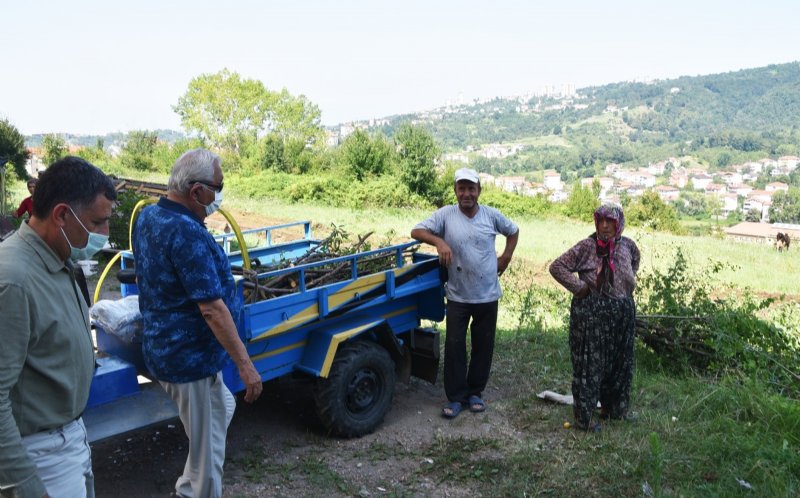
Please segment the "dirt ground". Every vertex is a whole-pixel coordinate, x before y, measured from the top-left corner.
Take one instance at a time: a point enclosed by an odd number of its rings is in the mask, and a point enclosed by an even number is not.
[[[502,408],[502,394],[490,385],[484,395],[488,408],[485,413],[476,414],[465,412],[452,421],[441,418],[440,413],[446,400],[440,380],[436,386],[414,378],[407,384],[397,383],[393,404],[383,424],[373,433],[360,438],[346,439],[330,437],[317,419],[310,394],[312,385],[306,380],[283,378],[266,384],[261,398],[251,406],[237,399],[237,409],[228,433],[223,494],[228,497],[401,496],[475,496],[474,490],[455,482],[437,482],[416,471],[437,463],[425,455],[425,449],[438,442],[449,438],[489,436],[514,438],[518,436],[510,426]],[[92,444],[96,494],[100,497],[167,497],[173,490],[175,481],[182,471],[188,446],[182,425],[178,419]],[[118,298],[112,272],[104,283],[101,298]],[[242,227],[282,222],[278,220],[248,220]],[[90,292],[94,292],[95,278],[90,280]]]
[[[398,383],[393,405],[383,424],[373,433],[360,438],[344,439],[328,436],[317,419],[308,393],[311,385],[305,381],[283,379],[266,384],[263,396],[253,406],[238,400],[237,410],[228,433],[224,486],[224,495],[231,497],[385,496],[474,496],[473,492],[454,482],[437,482],[413,472],[436,462],[425,456],[425,449],[442,438],[477,437],[482,435],[515,437],[501,410],[494,410],[490,403],[500,394],[490,388],[485,395],[490,408],[483,414],[464,413],[450,422],[439,415],[444,399],[441,386],[413,379],[407,384]],[[176,420],[92,444],[97,497],[164,497],[169,495],[185,461],[187,444],[180,421]]]

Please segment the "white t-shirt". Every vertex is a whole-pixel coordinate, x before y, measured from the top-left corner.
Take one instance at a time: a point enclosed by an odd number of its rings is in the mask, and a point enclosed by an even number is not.
[[[474,217],[470,218],[460,211],[458,205],[450,205],[440,208],[427,219],[416,225],[414,229],[424,229],[444,239],[452,251],[452,260],[448,270],[447,295],[448,300],[464,303],[483,303],[497,301],[502,294],[497,274],[497,254],[495,248],[495,240],[497,233],[507,237],[517,233],[518,227],[496,209],[481,205]]]

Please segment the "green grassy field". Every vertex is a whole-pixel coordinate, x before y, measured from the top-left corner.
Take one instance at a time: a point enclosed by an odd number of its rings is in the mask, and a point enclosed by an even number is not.
[[[722,281],[732,287],[766,293],[795,295],[800,294],[800,259],[796,252],[778,253],[771,246],[730,241],[708,236],[678,236],[628,228],[624,234],[637,242],[642,254],[642,271],[652,267],[661,268],[670,261],[675,251],[680,247],[693,264],[702,265],[718,262],[727,266],[719,275]],[[397,238],[407,239],[414,225],[429,215],[430,211],[414,210],[354,210],[335,207],[291,204],[273,200],[238,199],[232,195],[225,198],[224,208],[236,213],[242,224],[249,226],[255,221],[266,219],[286,221],[307,220],[314,222],[316,234],[322,236],[332,223],[344,227],[353,234],[374,231],[379,238],[392,231]],[[516,266],[524,263],[547,283],[546,264],[593,231],[593,227],[588,223],[579,223],[572,220],[537,219],[516,220],[520,228],[520,239],[516,255]],[[504,242],[501,236],[497,241],[500,248]]]

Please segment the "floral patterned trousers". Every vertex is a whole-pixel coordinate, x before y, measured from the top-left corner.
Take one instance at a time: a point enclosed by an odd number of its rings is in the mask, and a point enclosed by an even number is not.
[[[572,392],[574,400],[574,417],[578,427],[587,428],[592,421],[598,399],[606,413],[612,418],[623,418],[628,410],[633,371],[635,323],[635,303],[631,297],[616,299],[592,293],[582,299],[573,298],[571,305],[569,342],[573,369]]]

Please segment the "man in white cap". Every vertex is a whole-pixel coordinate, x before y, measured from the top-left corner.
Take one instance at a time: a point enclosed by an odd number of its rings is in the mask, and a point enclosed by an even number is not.
[[[454,187],[457,203],[439,209],[429,218],[415,226],[410,237],[436,247],[440,264],[447,268],[448,280],[446,285],[447,307],[444,376],[445,391],[449,402],[442,412],[445,418],[455,418],[465,406],[474,412],[483,412],[486,407],[481,395],[488,381],[493,354],[498,306],[501,291],[498,278],[508,267],[517,244],[519,235],[518,227],[496,209],[478,204],[481,191],[480,178],[474,170],[463,168],[456,171]],[[506,236],[506,244],[503,253],[498,256],[495,250],[495,240],[497,233]],[[472,351],[470,361],[467,365],[466,334],[470,327]]]

